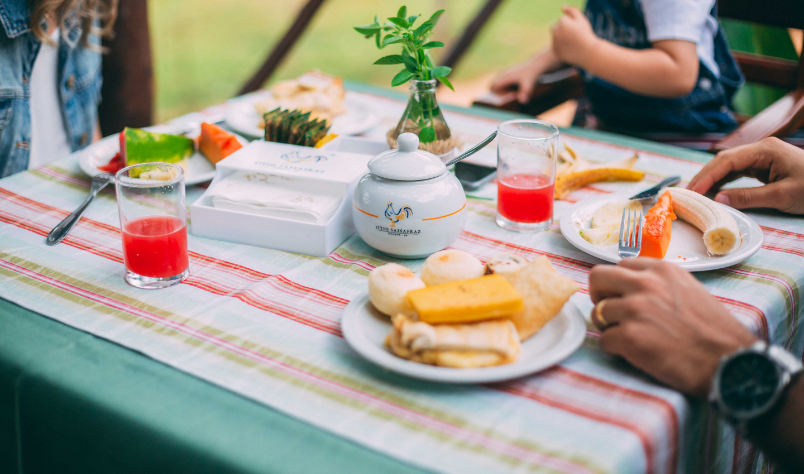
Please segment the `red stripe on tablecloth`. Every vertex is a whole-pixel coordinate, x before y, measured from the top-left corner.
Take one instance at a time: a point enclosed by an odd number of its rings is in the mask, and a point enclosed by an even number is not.
[[[591,472],[584,466],[576,464],[569,460],[542,453],[527,450],[515,444],[498,440],[483,433],[478,433],[364,392],[317,375],[268,356],[207,333],[203,331],[144,310],[54,279],[4,260],[0,258],[0,265],[18,273],[93,301],[170,327],[192,337],[237,353],[242,356],[270,364],[273,368],[303,379],[310,383],[315,383],[327,389],[377,407],[402,418],[450,435],[463,434],[470,435],[461,439],[471,441],[494,451],[523,460],[532,459],[536,462],[548,461],[541,466],[556,468],[572,469],[567,472]]]

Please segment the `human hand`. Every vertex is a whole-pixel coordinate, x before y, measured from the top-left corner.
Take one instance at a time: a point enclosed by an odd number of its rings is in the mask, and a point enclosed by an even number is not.
[[[518,102],[525,104],[529,102],[532,96],[538,77],[545,72],[544,62],[540,56],[535,56],[528,61],[504,71],[495,79],[491,85],[491,91],[500,94],[513,89],[517,90],[516,98]]]
[[[754,208],[771,208],[793,214],[804,214],[804,151],[777,138],[767,138],[759,142],[734,148],[721,152],[698,173],[689,184],[688,189],[702,194],[719,190],[721,186],[740,177],[747,176],[753,177],[766,184],[762,187],[721,190],[715,197],[716,201],[737,209]]]
[[[577,8],[564,5],[561,10],[565,13],[552,28],[552,49],[559,60],[572,65],[583,67],[588,58],[600,40],[595,34],[589,21],[583,13]]]
[[[656,259],[638,258],[622,260],[618,265],[598,265],[591,270],[589,293],[596,306],[592,314],[592,320],[602,331],[599,344],[605,352],[622,357],[633,365],[674,388],[700,398],[706,398],[710,390],[711,382],[721,357],[753,344],[756,338],[729,313],[727,309],[690,274],[676,265]],[[600,321],[597,315],[598,308],[604,321]]]

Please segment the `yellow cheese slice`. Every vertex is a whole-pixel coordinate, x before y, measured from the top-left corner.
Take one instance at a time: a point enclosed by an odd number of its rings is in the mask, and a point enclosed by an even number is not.
[[[521,296],[506,279],[499,275],[488,275],[482,277],[460,281],[455,281],[414,290],[407,293],[408,299],[417,313],[420,320],[431,324],[471,322],[502,317],[521,311],[523,307],[523,301]]]

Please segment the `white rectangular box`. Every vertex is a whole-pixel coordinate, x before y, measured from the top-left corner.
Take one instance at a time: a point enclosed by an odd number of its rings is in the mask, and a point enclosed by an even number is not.
[[[352,194],[357,180],[368,171],[364,165],[375,154],[388,149],[386,143],[357,137],[339,137],[320,149],[260,141],[256,141],[239,150],[217,164],[216,175],[207,191],[191,205],[192,234],[196,236],[321,257],[327,256],[355,232],[352,216]],[[313,223],[275,217],[270,217],[214,207],[210,193],[216,183],[235,172],[244,170],[289,177],[342,183],[346,186],[344,197],[336,211],[324,223]]]

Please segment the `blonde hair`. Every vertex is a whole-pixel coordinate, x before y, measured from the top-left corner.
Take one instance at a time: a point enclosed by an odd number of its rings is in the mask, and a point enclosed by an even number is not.
[[[31,31],[41,42],[53,45],[55,44],[42,27],[43,20],[56,23],[63,30],[65,19],[69,13],[75,13],[81,23],[82,30],[81,43],[89,47],[88,38],[90,34],[96,34],[105,37],[110,37],[114,34],[112,29],[117,15],[118,0],[29,0],[31,16]]]

